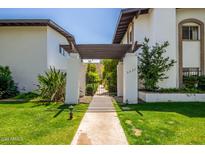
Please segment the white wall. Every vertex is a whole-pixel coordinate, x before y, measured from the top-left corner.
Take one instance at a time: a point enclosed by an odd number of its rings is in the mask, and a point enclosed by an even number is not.
[[[81,61],[79,57],[79,54],[75,53],[71,53],[69,58],[67,62],[67,72],[66,89],[66,96],[65,103],[68,104],[74,104],[78,103],[80,86],[80,78],[81,72],[80,74],[81,65]]]
[[[135,53],[126,53],[125,57],[123,59],[123,102],[126,103],[128,101],[129,104],[133,104],[138,103],[138,84],[137,61],[137,57]]]
[[[165,56],[175,60],[177,61],[176,39],[177,35],[176,34],[176,10],[173,8],[169,8],[163,9],[157,8],[151,10],[151,24],[150,22],[151,30],[151,43],[154,44],[157,42],[158,43],[163,43],[164,41],[168,41],[170,45],[168,46],[167,51],[165,54]],[[168,79],[166,79],[159,83],[159,86],[165,88],[171,88],[178,87],[178,63],[176,63],[171,69],[171,70],[166,73],[168,77]]]
[[[183,67],[196,67],[200,68],[200,41],[183,41],[183,59],[182,57],[183,61]]]
[[[86,63],[85,65],[82,61],[81,63],[80,70],[80,96],[84,96],[86,91],[86,68],[87,70]]]
[[[134,21],[134,39],[136,42],[137,40],[139,44],[142,44],[144,40],[145,37],[149,38],[151,37],[150,34],[150,14],[145,14],[143,15],[139,15],[137,19],[134,18],[133,23]]]
[[[139,94],[139,98],[145,102],[150,102],[148,103],[154,102],[152,103],[159,102],[164,102],[162,103],[169,102],[197,102],[195,103],[200,102],[204,102],[205,98],[205,94],[196,94],[192,93],[194,94],[188,93],[158,93],[144,92],[140,91]]]
[[[36,89],[37,79],[38,74],[43,73],[46,68],[47,61],[46,54],[47,47],[46,44],[46,27],[30,27],[22,26],[20,27],[0,27],[0,65],[8,65],[10,68],[12,72],[12,76],[14,77],[14,81],[18,83],[18,87],[22,92],[25,88],[25,91],[30,91],[34,89]]]
[[[117,96],[123,96],[123,62],[119,62],[117,66]]]
[[[183,67],[200,67],[200,42],[198,41],[183,41]],[[192,18],[197,19],[201,21],[205,24],[205,9],[200,9],[196,8],[198,9],[177,9],[176,12],[176,19],[177,25],[182,21],[186,19]],[[193,23],[192,23],[188,23],[185,25],[197,25]],[[177,42],[177,52],[178,50],[178,40]],[[177,37],[178,35],[178,28],[177,30]],[[200,35],[200,32],[199,33]]]
[[[122,42],[121,40],[121,44],[127,44],[127,31],[123,37]]]
[[[64,45],[68,45],[68,42],[66,38],[58,32],[51,28],[52,27],[47,27],[47,48],[48,68],[51,66],[53,66],[58,69],[65,70],[66,70],[67,66],[67,61],[69,56],[63,56],[63,55],[59,53],[59,45],[63,44]]]
[[[205,22],[205,9],[195,8],[197,9],[191,9],[188,8],[184,9],[177,9],[176,12],[176,18],[177,24],[181,21],[185,19],[192,18],[193,18],[203,21],[201,22]]]

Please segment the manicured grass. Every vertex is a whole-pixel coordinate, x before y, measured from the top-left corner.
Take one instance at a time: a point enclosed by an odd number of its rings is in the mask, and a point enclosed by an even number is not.
[[[70,144],[74,135],[85,112],[87,110],[88,104],[79,104],[74,106],[74,117],[72,120],[68,120],[68,106],[61,104],[54,104],[40,105],[36,103],[28,102],[0,102],[0,144],[45,144]]]
[[[200,103],[194,102],[192,103],[151,103],[131,105],[120,106],[119,104],[115,103],[114,104],[116,108],[121,124],[124,130],[128,140],[129,144],[205,144],[205,103]]]

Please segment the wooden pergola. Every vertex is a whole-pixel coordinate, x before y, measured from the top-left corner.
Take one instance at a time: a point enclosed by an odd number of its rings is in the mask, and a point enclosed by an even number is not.
[[[71,47],[68,45],[61,45],[62,48],[69,53],[76,53],[76,52],[80,54],[81,59],[122,59],[126,53],[132,53],[138,49],[141,46],[137,44],[137,41],[134,46],[133,48],[132,44],[79,44],[75,45],[76,51],[71,50]]]

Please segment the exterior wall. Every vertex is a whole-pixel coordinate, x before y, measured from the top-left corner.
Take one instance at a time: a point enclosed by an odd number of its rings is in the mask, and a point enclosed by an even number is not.
[[[137,64],[137,58],[136,54],[132,53],[126,53],[125,57],[123,59],[123,102],[125,103],[134,104],[138,103],[138,81]]]
[[[200,68],[200,41],[183,41],[183,67],[196,67]]]
[[[117,66],[117,96],[123,96],[123,62],[119,62]]]
[[[168,41],[170,45],[168,46],[167,51],[165,54],[165,56],[167,56],[171,59],[173,59],[177,61],[176,39],[177,35],[176,34],[176,9],[170,8],[162,9],[156,8],[158,9],[152,9],[150,13],[151,17],[150,19],[151,33],[151,43],[152,45],[156,43],[163,43],[164,41]],[[165,88],[171,88],[178,87],[178,63],[176,63],[171,69],[171,70],[166,73],[168,77],[168,79],[164,80],[163,81],[159,83],[159,86]]]
[[[137,40],[139,44],[142,44],[144,40],[145,37],[149,38],[151,37],[150,34],[150,14],[146,14],[142,15],[139,15],[138,18],[133,20],[134,26],[134,39],[136,42]]]
[[[78,101],[80,93],[80,76],[81,74],[79,70],[81,69],[81,65],[82,65],[79,55],[80,54],[75,53],[71,53],[73,54],[70,54],[70,57],[67,62],[67,71],[66,88],[66,95],[65,104],[74,104],[78,103]]]
[[[127,32],[126,32],[121,42],[121,44],[127,44]]]
[[[200,67],[200,41],[183,41],[183,67]],[[182,21],[186,19],[191,19],[189,18],[197,19],[204,23],[205,25],[205,9],[201,9],[197,8],[198,9],[177,9],[176,12],[176,23],[177,25]],[[188,25],[196,25],[198,24],[190,23],[185,24]],[[178,39],[177,41],[177,52],[178,50]],[[177,37],[178,35],[178,28],[177,30]],[[200,29],[198,30],[200,31]],[[200,32],[198,33],[200,34]]]
[[[155,9],[150,9],[149,13],[148,14],[140,15],[136,18],[133,19],[134,27],[134,41],[138,41],[136,42],[141,43],[143,42],[145,37],[149,38],[150,40],[150,46],[154,45],[156,43],[162,43],[166,41],[170,43],[169,47],[167,48],[167,52],[165,56],[169,56],[171,60],[172,59],[177,60],[176,39],[176,10],[174,9],[168,9],[170,8],[164,9],[157,8]],[[171,88],[178,87],[178,68],[176,63],[175,66],[171,68],[171,70],[167,72],[168,79],[165,80],[159,83],[159,86],[165,88]],[[137,54],[142,51],[140,49],[136,51],[136,55]],[[124,40],[122,40],[122,43],[124,43]],[[125,35],[124,38],[125,40]]]
[[[66,38],[58,32],[51,28],[52,27],[47,27],[47,57],[48,61],[47,65],[49,69],[50,66],[53,66],[58,69],[60,69],[66,71],[67,67],[68,54],[66,52],[66,54],[64,57],[63,55],[59,53],[60,47],[59,49],[59,45],[63,44],[64,45],[68,45],[68,42]]]
[[[139,93],[139,97],[142,101],[151,103],[151,102],[155,103],[153,102],[204,102],[205,98],[205,94],[197,94],[175,93],[154,93],[144,92],[140,91]]]
[[[24,91],[30,91],[36,89],[37,79],[38,74],[43,73],[44,71],[47,67],[47,57],[46,52],[47,48],[46,43],[46,27],[28,27],[24,26],[24,27],[20,26],[22,27],[0,27],[0,65],[9,66],[12,72],[12,76],[13,76],[15,82],[18,83],[19,90]]]
[[[85,65],[82,61],[81,63],[80,74],[80,96],[85,96],[86,88],[86,68],[87,70],[86,63]]]

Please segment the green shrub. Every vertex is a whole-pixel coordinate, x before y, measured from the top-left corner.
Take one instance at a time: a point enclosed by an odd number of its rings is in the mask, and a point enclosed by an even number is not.
[[[98,86],[100,82],[100,78],[98,73],[97,72],[96,65],[94,64],[88,64],[87,68],[86,79],[86,94],[89,95],[93,96],[97,90]]]
[[[16,96],[19,92],[18,91],[17,86],[14,82],[12,77],[11,72],[8,66],[2,67],[4,66],[0,66],[0,98],[7,98]]]
[[[104,69],[103,74],[103,82],[107,90],[111,93],[116,93],[117,91],[117,66],[119,61],[118,60],[114,60],[106,59],[108,60],[103,60]]]
[[[198,77],[198,88],[201,90],[205,90],[205,76],[202,76]]]
[[[45,75],[39,75],[38,78],[39,84],[39,88],[40,96],[44,99],[49,99],[51,101],[63,101],[65,100],[65,96],[66,78],[66,73],[59,71],[61,70],[57,70],[54,68],[50,68],[50,70],[46,72],[45,71]]]
[[[87,95],[92,96],[94,95],[97,90],[99,84],[98,83],[95,83],[91,84],[87,84],[86,87],[86,91]]]
[[[146,90],[151,90],[158,89],[157,85],[159,81],[163,81],[163,80],[168,78],[166,75],[166,73],[174,64],[176,62],[168,57],[165,57],[164,54],[166,53],[166,49],[169,45],[169,43],[167,41],[160,45],[161,44],[156,43],[154,46],[150,47],[149,44],[149,39],[145,38],[142,47],[142,51],[139,55],[138,60],[139,58],[138,72],[139,70],[139,79],[141,79],[143,81],[144,87]]]
[[[198,87],[198,77],[196,76],[190,76],[186,77],[183,77],[183,83],[186,88],[193,89]]]
[[[28,92],[26,93],[22,93],[16,96],[15,98],[18,99],[31,99],[35,98],[39,96],[39,94],[32,92]]]
[[[86,75],[86,82],[87,84],[98,83],[100,82],[100,80],[99,76],[97,72],[87,72]]]
[[[87,72],[97,72],[97,69],[95,64],[88,64],[87,67]]]

